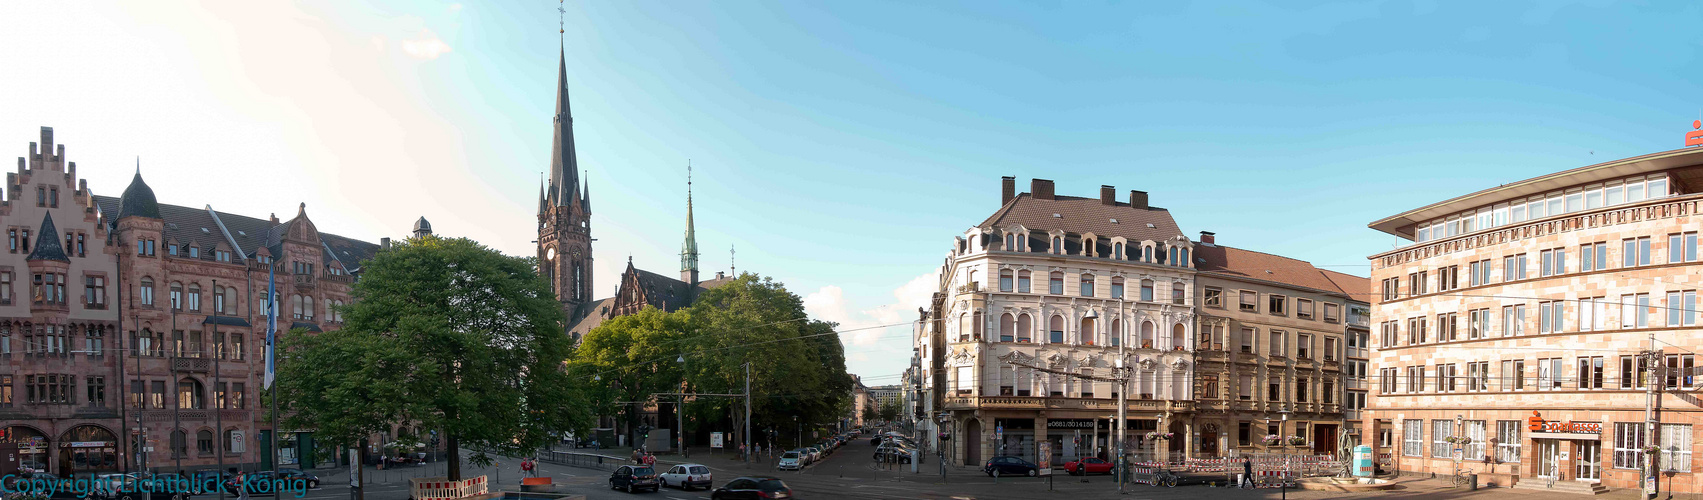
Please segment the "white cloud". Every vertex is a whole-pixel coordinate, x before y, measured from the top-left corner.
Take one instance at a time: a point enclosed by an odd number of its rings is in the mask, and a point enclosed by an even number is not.
[[[402,40],[402,50],[411,57],[424,60],[433,60],[452,50],[450,46],[437,37],[430,29],[422,29],[416,39]]]
[[[453,14],[459,12],[464,6],[460,3],[455,3],[448,6],[448,12]]]
[[[897,330],[909,332],[909,327],[902,325],[916,319],[916,308],[926,307],[937,285],[937,274],[929,273],[912,279],[892,291],[894,302],[852,313],[841,287],[829,285],[805,296],[803,302],[806,311],[812,318],[840,323],[839,329],[849,335],[841,337],[850,344],[865,346],[874,345],[885,335],[905,339],[900,343],[908,343],[908,336],[899,336],[893,332]],[[882,328],[873,328],[882,325],[901,325]]]

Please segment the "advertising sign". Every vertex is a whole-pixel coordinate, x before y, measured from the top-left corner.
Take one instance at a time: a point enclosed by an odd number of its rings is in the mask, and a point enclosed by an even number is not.
[[[360,485],[360,461],[358,448],[348,448],[348,455],[349,471],[351,476],[350,489],[358,489]]]
[[[1359,477],[1370,477],[1374,475],[1374,471],[1373,452],[1372,447],[1363,445],[1354,448],[1353,453],[1354,476]]]
[[[1685,138],[1685,146],[1689,147],[1694,146],[1703,146],[1703,130],[1696,130],[1699,129],[1703,129],[1703,120],[1694,120],[1693,124],[1694,130],[1686,133]]]
[[[1038,476],[1048,476],[1052,475],[1051,465],[1050,465],[1052,453],[1052,442],[1047,440],[1037,440],[1037,447],[1038,451],[1037,464],[1039,467]]]
[[[724,448],[724,433],[720,432],[712,432],[710,438],[711,448]]]
[[[1003,425],[997,425],[995,435],[995,442],[1003,442]]]

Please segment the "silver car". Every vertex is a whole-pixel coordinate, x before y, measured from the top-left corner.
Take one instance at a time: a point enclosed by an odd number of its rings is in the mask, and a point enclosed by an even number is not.
[[[777,469],[782,470],[800,470],[803,465],[803,460],[799,452],[793,451],[788,451],[782,455],[777,464]]]

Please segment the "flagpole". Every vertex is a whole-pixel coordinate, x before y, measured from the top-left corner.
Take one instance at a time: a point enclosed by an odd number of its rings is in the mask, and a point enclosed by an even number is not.
[[[269,258],[266,263],[268,267],[267,299],[266,303],[268,319],[266,346],[266,364],[264,378],[264,382],[269,391],[271,403],[270,424],[272,429],[270,446],[274,477],[276,478],[281,465],[279,462],[280,452],[278,448],[279,434],[276,386],[274,382],[275,372],[275,349],[277,301],[275,271],[276,267],[274,262]]]
[[[174,428],[168,438],[178,473],[181,477],[183,471],[181,462],[183,454],[186,454],[187,442],[187,434],[183,433],[184,449],[181,453],[174,439],[181,431],[180,415],[183,404],[182,398],[184,394],[181,388],[181,382],[178,378],[178,361],[183,345],[182,332],[176,329],[176,319],[178,302],[182,297],[175,297],[167,303],[171,309],[172,353],[171,364],[172,383],[179,388],[177,396],[175,397],[176,403],[173,407]]]
[[[219,308],[223,306],[223,295],[214,278],[212,290],[216,295],[215,306],[213,310],[212,333],[216,344],[220,346],[215,355],[213,363],[213,372],[214,386],[219,396],[215,404],[216,420],[215,444],[218,461],[218,474],[215,476],[221,478],[218,487],[218,500],[225,500],[225,490],[223,486],[223,479],[225,472],[224,449],[228,444],[228,439],[223,428],[222,415],[229,399],[229,393],[223,385],[220,374],[221,359],[226,355],[226,349],[230,347],[218,333],[217,328],[217,320]]]

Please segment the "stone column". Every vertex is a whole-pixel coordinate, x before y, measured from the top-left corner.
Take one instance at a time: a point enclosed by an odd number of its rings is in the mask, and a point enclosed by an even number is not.
[[[1196,456],[1196,452],[1195,423],[1193,417],[1185,422],[1185,436],[1178,436],[1178,438],[1183,440],[1185,446],[1184,453],[1185,457],[1191,458]]]
[[[1048,420],[1047,415],[1043,412],[1039,412],[1034,420],[1034,427],[1035,454],[1036,452],[1035,461],[1037,464],[1044,465],[1043,460],[1048,460],[1051,458],[1038,455],[1041,442],[1050,440],[1048,428],[1047,429]]]

